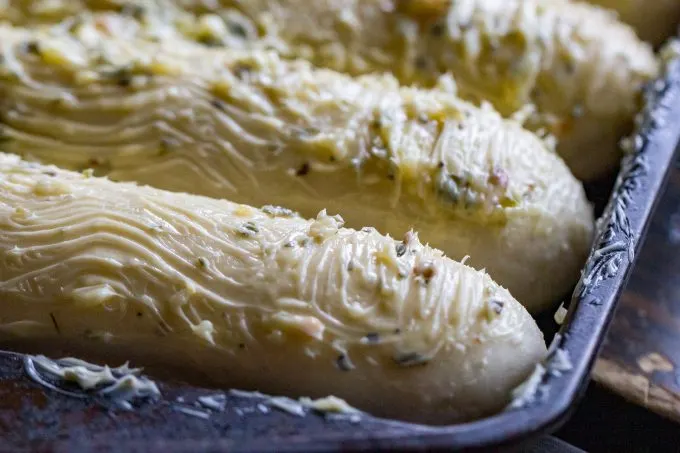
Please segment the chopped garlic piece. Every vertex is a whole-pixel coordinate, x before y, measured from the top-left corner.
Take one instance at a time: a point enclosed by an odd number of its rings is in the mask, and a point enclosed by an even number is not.
[[[568,310],[564,307],[564,303],[561,303],[554,315],[554,319],[555,321],[558,325],[562,325],[563,324],[565,319],[568,312]]]
[[[214,326],[212,322],[207,320],[202,320],[198,325],[190,327],[195,334],[211,344],[215,344],[213,336],[215,331]]]
[[[71,292],[71,296],[78,305],[92,307],[101,305],[117,295],[116,291],[108,284],[100,284],[102,285],[97,285],[77,288]]]
[[[283,327],[289,330],[298,331],[318,340],[322,340],[325,329],[324,324],[317,318],[313,316],[300,315],[296,315],[284,312],[281,312],[274,315],[272,319],[279,327]]]
[[[324,208],[317,216],[314,222],[310,226],[309,231],[309,235],[321,242],[336,234],[343,225],[344,221],[341,216],[337,215],[333,216],[329,216]]]

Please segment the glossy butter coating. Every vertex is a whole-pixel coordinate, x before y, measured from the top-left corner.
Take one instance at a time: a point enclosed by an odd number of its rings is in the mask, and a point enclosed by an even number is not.
[[[365,76],[357,79],[299,61],[289,62],[268,51],[211,50],[173,38],[156,43],[105,36],[107,21],[83,22],[68,33],[49,34],[10,28],[0,29],[5,59],[0,73],[3,149],[71,169],[92,168],[117,180],[135,181],[174,191],[182,191],[261,206],[267,204],[283,205],[311,218],[322,209],[341,213],[350,227],[372,226],[399,239],[413,227],[427,243],[459,261],[469,254],[472,267],[484,268],[532,311],[547,306],[563,296],[575,282],[589,246],[593,225],[592,213],[581,186],[547,144],[512,121],[504,120],[490,108],[477,108],[448,93],[400,87],[392,76]]]
[[[650,47],[638,39],[633,30],[602,9],[583,3],[560,0],[350,0],[140,0],[131,1],[93,0],[70,1],[61,4],[58,0],[48,12],[22,7],[22,2],[9,2],[4,14],[16,24],[40,21],[51,22],[84,9],[94,11],[121,11],[140,21],[149,34],[156,36],[180,34],[211,46],[273,49],[281,55],[306,59],[319,66],[359,75],[374,72],[391,72],[403,84],[433,86],[441,74],[450,72],[455,76],[459,96],[472,101],[488,100],[503,114],[508,115],[531,103],[538,107],[528,124],[531,128],[552,133],[559,140],[559,150],[576,176],[582,179],[593,179],[616,167],[620,158],[619,139],[628,132],[639,105],[640,87],[657,74],[657,63]]]
[[[444,424],[485,415],[506,405],[512,388],[525,378],[546,352],[541,333],[526,310],[486,274],[444,257],[440,252],[422,245],[412,233],[400,242],[368,229],[359,231],[343,228],[341,218],[323,213],[308,221],[274,206],[258,209],[226,201],[162,191],[22,161],[16,156],[0,154],[0,343],[18,337],[41,343],[44,354],[67,343],[78,352],[121,350],[138,365],[158,361],[202,372],[213,381],[224,385],[299,396],[321,397],[332,394],[374,414],[417,421]]]

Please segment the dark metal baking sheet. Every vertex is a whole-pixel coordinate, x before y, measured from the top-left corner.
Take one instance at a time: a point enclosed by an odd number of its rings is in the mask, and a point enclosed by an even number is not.
[[[191,407],[198,396],[214,394],[215,390],[160,382],[163,397],[160,402],[143,404],[134,411],[109,411],[91,400],[74,399],[44,389],[26,377],[21,354],[0,353],[0,450],[63,451],[347,451],[482,450],[494,451],[513,446],[555,429],[565,418],[581,395],[618,298],[627,279],[649,219],[666,178],[680,135],[680,61],[668,64],[668,73],[647,90],[648,107],[638,127],[631,151],[624,160],[612,193],[599,225],[594,245],[580,281],[571,299],[569,313],[553,345],[553,352],[543,364],[545,371],[531,391],[525,393],[524,402],[495,416],[469,423],[442,427],[430,427],[378,419],[364,414],[359,421],[325,416],[312,411],[301,417],[274,409],[263,412],[258,406],[260,400],[230,395],[227,409],[204,418],[178,412],[177,405]],[[539,321],[549,339],[555,333],[555,327],[550,312]],[[571,367],[564,367],[566,357]]]

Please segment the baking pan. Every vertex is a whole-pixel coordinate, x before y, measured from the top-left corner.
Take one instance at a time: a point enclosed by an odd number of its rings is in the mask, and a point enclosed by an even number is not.
[[[0,450],[63,451],[362,451],[399,451],[436,450],[496,451],[515,448],[557,428],[566,419],[581,396],[618,298],[625,285],[658,197],[662,190],[680,138],[680,61],[676,58],[666,63],[665,74],[646,89],[646,107],[637,120],[636,131],[627,142],[627,152],[611,191],[605,183],[590,189],[591,201],[605,200],[591,252],[569,304],[569,310],[559,331],[551,312],[538,317],[547,339],[553,338],[548,357],[515,393],[513,401],[503,412],[482,420],[450,426],[432,427],[380,419],[363,414],[358,417],[324,415],[302,407],[292,413],[268,406],[266,397],[226,393],[226,410],[212,411],[195,405],[198,397],[214,395],[216,390],[160,381],[161,401],[142,404],[133,411],[111,411],[90,398],[72,398],[44,388],[26,377],[25,356],[8,352],[0,353]]]

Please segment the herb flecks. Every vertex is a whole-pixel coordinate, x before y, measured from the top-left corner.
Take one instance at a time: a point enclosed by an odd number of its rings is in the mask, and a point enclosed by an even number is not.
[[[206,34],[197,37],[197,42],[208,47],[220,47],[224,45],[223,40],[218,37]]]
[[[111,73],[111,78],[121,87],[129,87],[132,82],[132,73],[129,68],[123,67],[125,68],[120,68]]]
[[[375,332],[370,332],[366,334],[362,340],[363,343],[374,344],[376,344],[380,342],[380,337],[379,333]]]
[[[242,39],[246,39],[247,37],[247,31],[244,26],[236,22],[230,21],[226,24],[230,34],[238,37]]]
[[[152,77],[152,74],[147,70],[140,68],[135,68],[131,65],[126,65],[111,69],[103,70],[101,74],[104,78],[111,80],[119,86],[124,88],[141,86],[146,80]]]
[[[226,110],[226,106],[224,102],[218,99],[212,99],[211,101],[211,105],[215,108],[220,111],[224,111]]]
[[[122,5],[120,9],[120,14],[124,16],[132,17],[137,20],[142,20],[146,13],[146,9],[142,6],[131,3],[127,3]]]
[[[237,229],[238,234],[245,237],[251,237],[258,233],[259,229],[255,223],[251,221],[248,221],[244,223]]]
[[[443,175],[440,179],[439,188],[439,193],[452,203],[458,204],[461,198],[461,188],[458,181],[456,177]]]
[[[239,62],[233,67],[232,72],[239,80],[243,80],[250,75],[253,70],[254,69],[252,65],[243,62]]]
[[[279,206],[270,205],[266,205],[261,208],[261,210],[272,217],[292,217],[296,215],[296,213],[290,209]]]
[[[424,355],[414,352],[410,352],[408,353],[399,353],[393,356],[393,361],[400,366],[405,367],[411,367],[420,366],[424,365],[428,363],[430,359]]]

